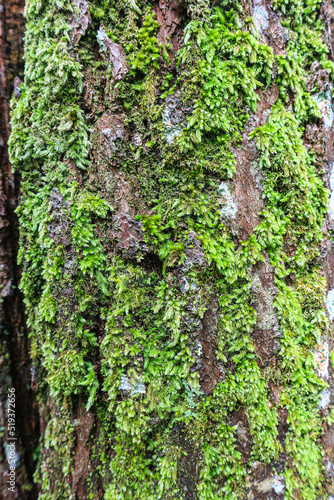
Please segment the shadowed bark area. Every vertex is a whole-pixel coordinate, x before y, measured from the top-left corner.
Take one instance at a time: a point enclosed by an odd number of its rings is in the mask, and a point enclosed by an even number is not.
[[[333,495],[334,455],[333,447],[334,391],[332,367],[334,306],[333,193],[333,64],[330,3],[312,0],[196,1],[159,0],[148,6],[144,0],[44,0],[30,0],[26,8],[25,65],[23,84],[17,81],[11,121],[10,154],[12,163],[22,177],[22,195],[19,203],[21,288],[25,300],[33,366],[33,383],[38,397],[40,425],[40,453],[35,478],[41,500],[100,498],[110,500],[327,499]],[[6,260],[5,278],[17,279]],[[21,366],[9,348],[15,366]],[[5,192],[6,200],[17,195]],[[4,319],[9,317],[5,300]]]
[[[37,497],[37,486],[33,484],[32,478],[36,463],[33,456],[38,443],[38,418],[37,405],[30,384],[31,362],[29,352],[29,345],[22,296],[18,289],[19,279],[19,271],[16,263],[18,247],[18,222],[14,211],[16,207],[20,189],[19,174],[13,174],[9,160],[7,141],[10,133],[9,120],[9,102],[12,92],[19,93],[20,77],[23,78],[23,42],[24,20],[23,16],[24,2],[16,0],[0,0],[0,162],[1,168],[0,191],[0,281],[1,285],[0,326],[1,349],[0,364],[1,391],[0,400],[1,437],[0,442],[1,452],[0,456],[1,464],[0,486],[1,498],[9,498],[32,499]],[[17,455],[16,464],[16,495],[9,491],[7,482],[9,467],[6,456],[8,443],[7,395],[9,389],[15,388],[16,400],[16,436],[18,440],[16,446]]]

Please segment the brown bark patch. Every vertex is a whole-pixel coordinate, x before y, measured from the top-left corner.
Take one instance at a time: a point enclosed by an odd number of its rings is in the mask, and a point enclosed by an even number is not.
[[[332,481],[334,481],[334,425],[329,426],[325,426],[325,432],[322,441],[325,456],[324,461],[326,472],[326,476]]]
[[[86,411],[85,407],[82,401],[80,401],[76,422],[77,424],[76,428],[77,444],[75,454],[75,463],[72,482],[72,490],[77,496],[77,498],[87,498],[87,479],[89,476],[90,454],[91,448],[91,444],[88,442],[95,419],[92,413]]]
[[[72,29],[70,35],[72,43],[77,44],[80,40],[80,39],[86,32],[88,28],[89,24],[91,24],[91,18],[89,10],[89,3],[85,0],[73,0],[73,4],[77,7],[77,11],[74,12],[71,20],[70,25]]]
[[[252,448],[253,441],[249,431],[248,421],[246,413],[244,408],[240,408],[231,414],[230,426],[236,426],[236,435],[238,446],[238,450],[241,454],[242,458],[241,459],[242,463],[248,463],[250,455]]]
[[[212,394],[215,387],[221,377],[221,371],[220,371],[216,356],[217,348],[217,333],[218,311],[218,302],[217,297],[213,296],[209,302],[209,306],[205,312],[202,323],[203,327],[200,340],[202,345],[203,353],[202,355],[203,361],[200,371],[200,380],[201,388],[206,395]]]
[[[177,480],[178,486],[183,494],[185,500],[195,500],[197,497],[197,485],[200,469],[200,460],[202,457],[201,448],[195,445],[196,444],[181,425],[175,425],[170,434],[170,441],[182,450],[181,455],[178,461],[178,469]]]
[[[327,285],[328,289],[332,289],[334,285],[334,241],[329,240],[327,236],[323,243],[322,248],[323,246],[322,256],[324,264],[324,270],[327,281]]]
[[[145,242],[141,221],[135,219],[126,213],[119,213],[113,217],[113,229],[111,233],[111,239],[116,245],[116,249],[120,251],[124,259],[134,259],[140,255],[141,256],[147,253],[149,249]]]
[[[129,70],[126,60],[126,57],[123,49],[121,45],[113,42],[109,39],[103,27],[100,27],[97,36],[102,52],[104,56],[113,66],[113,72],[112,74],[115,81],[119,81],[125,77]]]
[[[278,474],[273,472],[272,466],[263,464],[259,462],[254,462],[251,467],[249,474],[247,478],[247,483],[251,485],[248,494],[247,498],[252,498],[258,500],[284,500],[285,482],[283,473]]]
[[[94,157],[95,155],[99,164],[112,164],[117,165],[125,158],[125,154],[122,148],[122,141],[128,136],[125,127],[125,116],[116,114],[104,113],[101,118],[97,121],[94,134],[93,135],[93,144],[95,147]]]
[[[250,11],[257,29],[260,34],[262,43],[264,43],[272,47],[275,55],[286,55],[286,45],[289,38],[288,29],[282,26],[281,21],[282,14],[278,11],[273,10],[271,0],[253,0],[250,4]]]
[[[242,142],[240,146],[234,150],[234,157],[236,161],[236,171],[234,183],[233,200],[237,207],[237,213],[235,219],[230,222],[230,226],[233,232],[243,239],[248,239],[258,225],[261,221],[260,212],[264,207],[264,203],[262,195],[263,188],[261,182],[261,175],[256,166],[256,161],[258,157],[258,151],[254,140],[249,140],[249,135],[251,131],[265,123],[269,117],[271,106],[278,100],[279,90],[277,85],[275,85],[264,93],[258,91],[259,98],[256,115],[252,115],[242,136]]]
[[[279,329],[276,315],[274,309],[274,302],[278,294],[278,290],[274,283],[275,277],[275,271],[274,267],[270,265],[268,256],[265,254],[265,262],[258,264],[254,267],[254,273],[252,277],[252,302],[257,314],[257,318],[255,327],[252,333],[255,345],[255,349],[261,360],[262,364],[267,364],[268,360],[278,351],[279,345],[276,338],[279,334]]]
[[[260,177],[255,168],[252,164],[257,157],[257,151],[255,143],[248,141],[249,129],[243,135],[243,147],[237,150],[234,155],[237,165],[236,173],[234,183],[233,199],[237,206],[237,213],[235,218],[231,224],[231,230],[243,239],[248,239],[258,225],[261,221],[259,213],[264,207],[262,196],[262,187],[260,183]]]
[[[180,47],[178,33],[178,29],[181,21],[181,17],[184,11],[182,5],[176,0],[171,1],[165,0],[159,0],[159,2],[154,8],[156,15],[157,20],[160,24],[160,28],[158,32],[157,38],[159,42],[166,46],[168,42],[171,44],[172,50],[174,53],[178,51]]]
[[[96,120],[96,115],[102,114],[107,107],[111,104],[109,96],[107,94],[107,89],[108,83],[105,75],[97,71],[93,71],[92,68],[87,68],[84,74],[85,76],[83,84],[83,100],[85,108],[88,112],[86,116],[87,120]]]

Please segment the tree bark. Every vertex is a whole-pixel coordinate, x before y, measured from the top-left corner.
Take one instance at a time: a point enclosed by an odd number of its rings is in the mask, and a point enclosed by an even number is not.
[[[333,74],[330,2],[313,2],[309,0],[193,1],[160,0],[148,5],[142,0],[93,1],[31,0],[26,5],[25,75],[12,100],[10,151],[12,165],[23,176],[19,209],[21,282],[30,334],[34,387],[39,406],[40,428],[40,455],[35,477],[41,499],[83,498],[128,499],[331,499],[333,494],[334,460],[334,394],[332,360],[334,304],[333,189]]]
[[[38,443],[38,414],[36,400],[30,385],[30,377],[31,361],[29,353],[29,345],[22,296],[18,289],[19,281],[19,273],[16,263],[18,247],[18,221],[14,212],[17,206],[19,191],[19,173],[13,174],[8,156],[9,118],[9,102],[14,86],[14,80],[18,86],[23,74],[23,40],[24,20],[23,16],[24,0],[0,0],[0,163],[1,167],[0,190],[0,277],[1,281],[0,326],[1,351],[0,360],[0,378],[1,382],[0,401],[0,420],[1,424],[0,443],[0,465],[1,469],[0,482],[0,496],[5,499],[9,498],[32,499],[37,497],[37,485],[33,483],[32,477],[36,466],[33,456]],[[10,453],[8,429],[8,390],[15,390],[17,405],[15,411],[16,431],[15,456],[16,494],[8,490]]]

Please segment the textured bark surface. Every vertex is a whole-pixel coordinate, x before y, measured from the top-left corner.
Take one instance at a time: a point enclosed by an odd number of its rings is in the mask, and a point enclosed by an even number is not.
[[[148,6],[144,0],[93,1],[30,0],[26,9],[25,70],[23,85],[16,81],[10,144],[11,161],[22,177],[22,195],[19,208],[21,284],[31,339],[34,387],[39,401],[40,451],[35,478],[41,500],[73,498],[138,499],[332,499],[334,471],[333,424],[334,420],[333,343],[334,253],[332,235],[334,229],[333,122],[332,82],[334,73],[330,3],[310,0],[196,1],[159,0]],[[4,262],[4,280],[12,279],[11,253]],[[4,246],[8,238],[8,212],[4,207]],[[16,198],[16,191],[4,192],[4,199]],[[25,338],[21,315],[17,321]],[[32,443],[23,443],[31,453]],[[12,253],[16,244],[9,240]]]
[[[9,101],[13,91],[19,96],[20,77],[23,78],[23,61],[24,1],[16,0],[0,0],[0,163],[1,167],[0,190],[0,290],[1,299],[0,308],[0,341],[1,345],[0,364],[0,378],[1,382],[0,399],[0,423],[1,427],[0,442],[0,496],[5,499],[9,498],[32,499],[37,497],[37,485],[33,484],[32,477],[36,465],[33,456],[38,443],[38,416],[37,405],[30,384],[31,359],[29,353],[29,345],[22,296],[18,289],[19,273],[16,262],[18,247],[18,222],[14,211],[17,206],[19,191],[19,175],[12,173],[8,152],[8,138],[10,133],[9,120]],[[7,474],[9,468],[6,456],[8,452],[7,447],[7,392],[11,388],[15,389],[17,399],[16,420],[16,436],[18,440],[16,446],[16,495],[8,491]]]

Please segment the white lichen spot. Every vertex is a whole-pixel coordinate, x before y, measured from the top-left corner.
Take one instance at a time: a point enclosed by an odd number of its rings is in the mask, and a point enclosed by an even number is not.
[[[329,389],[325,389],[321,394],[321,398],[319,403],[319,407],[322,409],[324,409],[328,407],[330,403],[330,391]]]
[[[190,291],[194,291],[196,288],[196,284],[194,283],[189,283],[186,277],[183,277],[182,283],[180,288],[182,293],[184,293],[190,290]]]
[[[135,382],[135,385],[134,385],[132,390],[131,393],[132,396],[136,394],[145,394],[146,392],[146,388],[140,376]]]
[[[106,31],[105,32],[104,28],[100,27],[97,33],[96,37],[101,50],[102,52],[106,51],[105,42],[106,38],[107,40],[108,38]]]
[[[285,487],[285,478],[281,476],[275,476],[274,479],[273,483],[273,487],[272,487],[274,491],[277,495],[280,494],[284,493]]]
[[[165,131],[166,139],[169,144],[173,141],[176,136],[180,135],[184,126],[185,122],[185,108],[183,108],[181,101],[177,93],[173,94],[166,97],[165,105],[162,116],[162,121],[165,127]]]
[[[329,354],[328,343],[324,341],[320,341],[320,342],[314,352],[314,359],[318,376],[324,379],[327,379],[329,375],[328,371],[329,365]]]
[[[122,390],[131,393],[131,397],[137,394],[145,394],[146,392],[146,388],[143,382],[142,381],[141,377],[135,380],[133,384],[128,379],[127,375],[123,374],[122,376],[121,374],[121,381],[119,386],[119,390]]]
[[[268,493],[273,490],[276,494],[280,494],[284,492],[285,488],[285,482],[284,477],[276,475],[277,476],[271,477],[270,477],[257,484],[257,490],[262,493]]]
[[[325,129],[327,130],[331,128],[333,124],[334,118],[331,96],[331,88],[321,93],[313,95],[314,101],[318,104],[322,117],[324,121]]]
[[[173,127],[170,122],[168,118],[168,114],[164,112],[163,115],[163,124],[165,125],[166,129],[165,128],[166,139],[169,145],[173,142],[174,137],[175,137],[181,134],[182,129],[179,127]]]
[[[184,277],[180,288],[182,293],[189,291],[190,287],[190,285],[186,278]]]
[[[172,124],[171,118],[171,114],[170,110],[171,109],[166,106],[163,112],[162,119],[165,129],[166,139],[169,144],[173,142],[174,137],[175,137],[181,134],[182,128],[181,126],[176,125],[176,126]]]
[[[200,341],[198,340],[196,340],[195,343],[196,352],[199,358],[201,358],[203,353],[203,347]]]
[[[324,457],[324,463],[326,471],[329,477],[333,477],[334,473],[333,475],[334,469],[334,465],[332,461],[330,460],[328,456],[326,457]],[[330,500],[334,500],[334,496],[331,496],[327,499]]]
[[[143,142],[142,135],[138,133],[135,133],[133,137],[133,139],[132,141],[135,146],[138,147],[142,146]]]
[[[255,0],[255,5],[253,13],[253,17],[255,26],[258,32],[261,33],[265,31],[268,27],[269,23],[269,14],[267,9],[265,5],[262,5],[261,0]]]
[[[222,217],[233,219],[236,217],[237,212],[238,208],[236,203],[234,202],[232,194],[228,183],[222,182],[218,189],[219,195],[219,204],[222,205],[221,212]]]
[[[121,381],[119,387],[120,390],[127,391],[131,391],[132,389],[132,384],[130,384],[129,380],[127,376],[128,375],[123,374],[122,376],[121,374]]]
[[[330,320],[333,320],[334,318],[334,288],[330,290],[329,289],[327,296],[326,304],[329,315]]]

